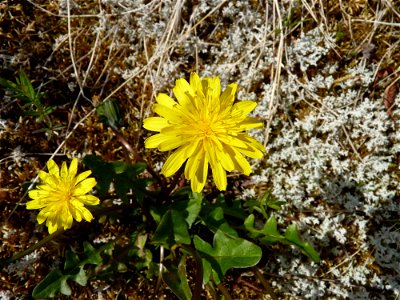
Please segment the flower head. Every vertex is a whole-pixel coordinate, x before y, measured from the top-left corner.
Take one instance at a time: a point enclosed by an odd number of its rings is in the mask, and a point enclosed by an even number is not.
[[[36,189],[29,191],[29,197],[33,200],[26,203],[26,209],[41,209],[37,217],[38,223],[42,224],[45,220],[50,234],[62,227],[66,229],[70,228],[74,219],[79,222],[83,219],[90,222],[93,218],[89,210],[84,207],[84,205],[98,205],[100,200],[96,196],[86,194],[97,184],[94,178],[87,178],[91,173],[91,171],[85,171],[77,176],[78,159],[74,158],[71,163],[69,169],[64,161],[62,165],[61,170],[53,160],[49,160],[47,163],[49,174],[43,171],[39,171],[39,176],[43,183],[38,185]]]
[[[166,177],[173,175],[187,160],[184,172],[186,179],[191,180],[191,187],[194,192],[200,192],[204,187],[207,177],[209,163],[218,190],[225,190],[227,185],[226,171],[230,172],[236,170],[248,175],[252,172],[250,165],[243,155],[253,158],[261,158],[265,150],[259,142],[247,134],[245,130],[252,128],[258,128],[263,126],[262,122],[254,118],[246,116],[258,105],[253,101],[241,101],[234,104],[235,93],[238,85],[232,82],[222,93],[219,77],[200,79],[196,73],[192,73],[190,77],[190,84],[183,78],[177,80],[173,91],[178,103],[164,93],[158,94],[153,109],[160,117],[151,117],[144,120],[144,128],[158,133],[145,140],[145,148],[158,148],[161,152],[176,149],[167,159],[161,171]]]

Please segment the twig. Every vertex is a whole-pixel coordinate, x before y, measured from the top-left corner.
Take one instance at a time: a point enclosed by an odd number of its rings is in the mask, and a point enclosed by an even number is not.
[[[55,232],[47,236],[37,243],[31,246],[27,249],[21,252],[16,254],[9,259],[5,261],[5,265],[6,264],[12,263],[12,262],[17,260],[31,253],[35,250],[41,247],[45,244],[50,241],[56,237],[60,235],[64,232],[64,229],[62,228],[60,229],[59,229]],[[3,265],[4,263],[0,263],[0,265]]]
[[[119,131],[118,131],[114,128],[111,127],[118,140],[134,157],[134,161],[146,163],[146,167],[147,171],[154,177],[152,178],[156,179],[161,185],[163,182],[159,175],[151,168],[139,154],[126,140]]]
[[[218,289],[220,290],[223,295],[225,300],[233,300],[228,291],[222,283],[218,283],[220,284],[217,284]]]
[[[261,273],[260,271],[257,267],[253,267],[253,270],[257,278],[259,279],[265,290],[271,297],[274,300],[278,300],[278,299],[272,288],[269,283],[264,277]]]

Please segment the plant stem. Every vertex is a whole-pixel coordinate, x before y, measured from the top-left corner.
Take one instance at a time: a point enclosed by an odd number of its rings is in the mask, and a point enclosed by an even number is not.
[[[223,295],[225,300],[233,300],[228,291],[223,285],[224,284],[221,283],[217,284],[218,289],[220,290]]]
[[[216,299],[217,300],[218,298],[218,296],[213,286],[210,281],[205,285],[206,290],[210,293],[210,294],[212,298],[212,299]]]
[[[35,250],[41,247],[48,242],[58,236],[64,232],[64,229],[62,228],[47,236],[37,243],[33,245],[27,249],[21,252],[16,254],[9,259],[4,262],[7,264],[11,263],[31,253]]]
[[[201,298],[202,287],[203,277],[203,271],[202,260],[201,258],[195,249],[190,246],[182,244],[178,246],[187,251],[194,257],[197,267],[195,279],[195,286],[193,294],[192,300],[200,300]]]
[[[118,132],[115,128],[109,127],[112,129],[118,140],[134,157],[134,160],[138,162],[145,162],[139,154],[126,140],[119,131]],[[161,179],[155,171],[147,164],[146,163],[146,168],[147,170],[153,177],[155,179],[161,184],[162,184],[162,180]]]
[[[268,281],[266,280],[257,267],[254,267],[253,270],[256,276],[260,281],[262,285],[263,285],[266,292],[270,295],[273,300],[278,300],[278,299]]]

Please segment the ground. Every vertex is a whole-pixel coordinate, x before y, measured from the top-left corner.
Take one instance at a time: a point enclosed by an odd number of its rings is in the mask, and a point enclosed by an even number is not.
[[[315,263],[295,249],[287,246],[272,246],[257,267],[271,288],[267,289],[251,269],[230,272],[223,283],[233,298],[254,299],[397,299],[400,295],[400,184],[400,107],[399,79],[400,63],[400,5],[395,1],[276,1],[226,1],[209,0],[187,1],[131,1],[5,0],[0,3],[0,77],[13,81],[23,69],[37,91],[44,92],[43,105],[55,108],[43,122],[25,113],[33,108],[0,89],[0,191],[1,231],[0,259],[6,259],[27,248],[48,235],[46,228],[36,222],[37,211],[26,211],[27,188],[51,156],[58,161],[95,154],[107,161],[122,160],[129,156],[113,131],[99,120],[94,107],[112,98],[120,105],[123,118],[121,134],[147,163],[159,168],[166,156],[161,152],[144,149],[144,140],[151,134],[142,128],[143,119],[153,115],[151,107],[158,92],[170,93],[177,78],[189,78],[191,71],[203,76],[219,76],[224,87],[233,81],[239,85],[238,100],[253,100],[259,104],[253,115],[266,123],[264,129],[251,133],[267,147],[265,158],[252,161],[254,172],[249,176],[229,176],[230,192],[244,201],[256,198],[270,190],[274,197],[286,204],[275,215],[281,227],[295,222],[305,239],[320,253],[322,262]],[[35,286],[53,269],[62,264],[65,251],[71,247],[79,252],[84,239],[79,232],[90,232],[89,240],[98,244],[129,230],[132,225],[122,219],[115,221],[80,223],[29,255],[1,269],[0,298],[29,298]],[[165,285],[156,291],[156,278],[146,280],[146,275],[129,270],[114,277],[95,279],[83,287],[73,283],[71,299],[162,298],[173,299],[173,295]],[[208,192],[215,189],[211,181],[207,185]],[[212,295],[204,292],[203,297],[212,299]]]

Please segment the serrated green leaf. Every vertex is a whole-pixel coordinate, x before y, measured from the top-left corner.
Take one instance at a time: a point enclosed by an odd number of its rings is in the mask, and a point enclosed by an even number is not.
[[[124,162],[113,162],[109,163],[102,160],[101,158],[94,155],[86,155],[83,162],[90,168],[97,179],[97,188],[101,197],[105,196],[110,186],[111,182],[114,182],[115,189],[118,196],[120,198],[126,203],[128,200],[127,193],[131,190],[135,193],[139,201],[143,199],[144,195],[149,194],[146,188],[152,181],[151,179],[142,179],[136,177],[146,168],[146,164],[142,163],[137,163],[133,165],[129,165]]]
[[[244,239],[225,234],[223,231],[219,230],[214,234],[213,247],[196,235],[193,240],[196,249],[203,260],[203,271],[204,269],[203,283],[206,284],[209,280],[208,276],[209,272],[207,269],[211,264],[212,272],[212,278],[217,284],[221,282],[222,278],[229,269],[234,268],[244,268],[256,265],[260,260],[262,256],[262,251],[260,247]]]
[[[103,259],[100,254],[103,251],[108,247],[104,247],[104,246],[99,249],[95,249],[91,244],[85,241],[83,244],[84,248],[84,263],[87,264],[92,264],[97,265],[102,264],[103,260]]]
[[[115,161],[110,163],[112,166],[115,174],[121,174],[127,170],[128,166],[125,162],[119,161]]]
[[[297,228],[294,224],[292,224],[288,226],[286,230],[285,235],[286,240],[301,249],[303,253],[310,257],[313,261],[318,262],[320,262],[320,257],[317,251],[307,242],[302,242],[300,235]]]
[[[191,241],[188,230],[188,226],[182,213],[175,210],[168,210],[163,216],[157,228],[153,238],[152,242],[157,245],[162,245],[168,249],[169,249],[174,245],[178,243],[185,244],[190,244]]]
[[[289,244],[293,245],[297,247],[305,254],[310,257],[313,261],[317,262],[321,261],[319,255],[316,251],[310,244],[306,242],[302,242],[300,235],[295,225],[289,225],[287,228],[284,236],[279,233],[277,227],[277,222],[274,216],[270,216],[264,226],[261,230],[255,228],[254,225],[255,216],[251,214],[246,219],[244,223],[245,229],[249,231],[251,237],[257,239],[266,245],[273,243],[280,242],[285,244]]]
[[[73,280],[82,286],[86,286],[87,282],[87,277],[85,272],[82,266],[81,268],[80,266],[79,271],[76,275],[69,277]]]
[[[82,261],[74,252],[70,250],[66,252],[66,259],[64,265],[64,274],[59,270],[55,270],[49,273],[35,288],[33,292],[33,298],[44,298],[53,297],[56,293],[61,292],[62,294],[69,295],[71,294],[71,290],[66,280],[72,280],[84,287],[87,283],[87,276],[83,267],[87,264],[93,264],[97,265],[103,263],[103,260],[100,254],[114,247],[114,242],[107,243],[98,249],[95,249],[89,242],[84,242],[83,246],[84,248],[84,253]]]
[[[263,232],[265,233],[265,237],[270,243],[281,241],[284,237],[278,232],[277,227],[277,222],[274,216],[270,216],[265,225],[264,228]]]
[[[247,215],[246,211],[244,210],[242,205],[240,199],[234,199],[229,203],[228,204],[223,194],[219,194],[217,197],[214,207],[217,206],[222,208],[225,216],[226,215],[232,216],[240,220],[244,220],[244,216]]]
[[[164,264],[165,269],[162,274],[162,277],[164,281],[177,297],[182,300],[188,300],[192,299],[192,294],[188,282],[186,271],[186,257],[182,256],[177,268],[175,264],[168,262]]]
[[[288,226],[285,232],[285,238],[289,241],[295,244],[301,244],[301,238],[296,226],[293,224],[292,224]]]
[[[203,195],[199,193],[190,193],[187,200],[180,200],[176,202],[171,205],[171,209],[184,213],[185,213],[185,219],[189,227],[190,228],[200,213],[203,199]]]
[[[213,210],[206,210],[201,212],[201,214],[202,220],[205,226],[210,230],[215,233],[218,231],[223,231],[224,233],[233,237],[237,237],[238,236],[237,232],[233,229],[225,219],[223,209],[220,207],[215,207],[211,209]]]
[[[33,298],[37,299],[53,297],[59,292],[63,293],[65,295],[71,295],[71,290],[68,285],[66,281],[70,275],[64,275],[58,270],[54,270],[49,273],[34,289],[32,294]]]
[[[100,197],[104,197],[108,191],[114,175],[114,171],[111,165],[104,161],[99,157],[95,155],[88,155],[84,157],[83,162],[86,166],[90,168],[97,180],[97,184],[96,188],[99,193]]]
[[[120,109],[119,105],[117,101],[113,99],[111,99],[100,103],[96,108],[96,111],[100,119],[100,121],[104,123],[117,130],[122,126],[123,122],[123,120],[120,113]]]
[[[69,272],[79,266],[79,258],[73,251],[69,250],[67,250],[65,255],[66,259],[64,265],[64,270],[67,272]]]

